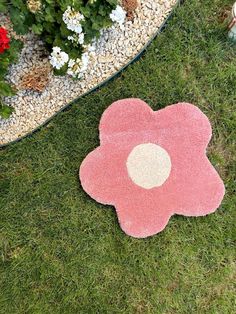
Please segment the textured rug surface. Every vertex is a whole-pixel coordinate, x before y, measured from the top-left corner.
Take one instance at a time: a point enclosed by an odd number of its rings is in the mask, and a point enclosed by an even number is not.
[[[163,230],[167,224],[171,216],[175,214],[189,216],[202,216],[212,213],[219,207],[224,195],[224,184],[215,169],[206,156],[206,149],[212,134],[211,126],[209,120],[196,106],[186,103],[180,103],[168,106],[158,111],[153,111],[144,101],[137,99],[124,99],[113,103],[103,114],[99,125],[100,139],[100,146],[90,153],[83,161],[80,168],[80,178],[83,189],[94,199],[98,202],[115,206],[121,228],[128,235],[139,238],[144,238],[155,234]]]

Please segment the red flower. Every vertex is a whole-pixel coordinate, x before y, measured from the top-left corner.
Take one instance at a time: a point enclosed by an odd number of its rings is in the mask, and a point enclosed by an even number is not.
[[[10,43],[10,39],[7,36],[8,33],[6,29],[2,27],[0,27],[0,55],[2,52],[3,54],[5,50],[10,48],[9,41]]]

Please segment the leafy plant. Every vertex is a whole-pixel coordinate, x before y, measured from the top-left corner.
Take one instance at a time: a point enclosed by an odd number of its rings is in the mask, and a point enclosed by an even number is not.
[[[10,84],[5,81],[5,76],[8,70],[9,65],[17,61],[18,54],[22,46],[21,42],[12,38],[10,41],[7,36],[3,37],[4,36],[0,36],[0,116],[3,118],[8,118],[14,109],[3,102],[3,97],[7,96],[11,96],[15,95],[15,90]],[[7,34],[6,30],[5,29],[0,27],[0,31],[1,31]],[[7,39],[7,44],[4,43],[4,38]],[[9,40],[9,45],[8,43]]]
[[[80,58],[84,50],[83,45],[88,45],[95,38],[99,37],[101,29],[108,27],[112,24],[109,14],[117,6],[117,0],[34,0],[25,1],[21,0],[9,0],[7,3],[6,0],[0,0],[4,2],[0,5],[0,11],[4,11],[9,13],[14,29],[17,34],[25,34],[31,29],[34,33],[40,36],[44,41],[50,53],[54,46],[60,47],[63,52],[67,53],[70,59]],[[68,40],[68,37],[72,37],[78,34],[69,29],[63,20],[63,13],[70,7],[72,8],[74,12],[79,12],[84,16],[84,20],[81,23],[84,37],[82,46],[82,44],[75,40]],[[61,75],[66,73],[67,68],[66,66],[54,72]]]
[[[80,74],[80,68],[86,68],[88,61],[87,55],[83,60],[83,54],[88,46],[94,39],[99,37],[101,29],[108,27],[113,23],[110,17],[111,11],[117,7],[117,0],[23,0],[0,0],[0,12],[9,15],[13,26],[13,30],[18,34],[23,35],[31,30],[37,35],[41,37],[50,52],[56,47],[54,56],[64,57],[64,63],[53,65],[55,74],[59,75],[70,74],[78,78]],[[21,47],[21,42],[11,38],[10,47],[2,53],[0,52],[0,115],[4,118],[8,118],[13,109],[2,102],[4,96],[13,96],[15,92],[14,88],[7,83],[4,79],[10,64],[16,61],[18,53]],[[72,19],[74,14],[78,14],[82,17],[79,22],[80,34],[72,29],[66,24],[64,15],[71,7]],[[76,67],[77,73],[73,72]]]

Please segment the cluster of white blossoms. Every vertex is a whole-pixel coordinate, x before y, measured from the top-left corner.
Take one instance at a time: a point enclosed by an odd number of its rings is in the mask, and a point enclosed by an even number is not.
[[[84,33],[80,33],[78,36],[77,34],[72,36],[68,36],[67,39],[71,41],[76,43],[76,44],[80,43],[79,44],[83,45],[84,41]]]
[[[78,34],[82,33],[82,29],[81,22],[82,21],[85,19],[83,14],[79,13],[81,12],[76,11],[72,8],[69,5],[63,15],[63,20],[66,25],[68,29]]]
[[[74,77],[81,77],[87,69],[89,61],[88,53],[84,53],[81,58],[74,59],[70,59],[66,52],[62,51],[60,47],[53,47],[53,50],[49,58],[51,65],[59,71],[64,65],[68,63],[68,67],[67,74],[68,74]],[[69,30],[73,31],[75,34],[66,38],[69,40],[77,44],[84,45],[84,36],[83,29],[81,23],[85,18],[81,13],[68,6],[66,10],[63,15],[63,20]]]
[[[117,5],[116,9],[111,11],[110,15],[110,19],[114,22],[117,22],[120,26],[121,27],[122,27],[125,21],[126,17],[126,13],[127,13],[121,6]]]
[[[68,54],[62,51],[61,48],[56,46],[57,47],[53,47],[53,50],[49,58],[50,62],[54,68],[58,69],[59,70],[61,68],[68,62],[69,58]]]
[[[73,59],[69,59],[69,58],[68,54],[63,51],[62,51],[60,47],[53,47],[53,51],[50,56],[49,59],[52,66],[58,70],[60,70],[64,65],[68,63],[68,65],[67,74],[72,76],[75,78],[81,78],[87,70],[89,62],[89,52],[87,52],[83,53],[81,58]],[[92,51],[90,47],[87,51]]]
[[[74,59],[70,59],[69,64],[68,62],[68,67],[67,74],[71,75],[72,76],[77,78],[81,78],[86,71],[89,63],[89,56],[87,52],[85,52],[82,56],[80,60],[80,58]]]
[[[81,58],[73,59],[69,59],[69,56],[66,52],[62,51],[60,47],[53,47],[53,50],[49,58],[51,65],[59,71],[66,63],[68,68],[67,70],[67,74],[77,78],[81,78],[86,71],[88,67],[89,61],[89,54],[92,56],[95,52],[96,40],[93,40],[90,45],[84,45],[84,36],[85,36],[81,22],[85,20],[84,15],[79,12],[74,10],[72,7],[68,6],[66,10],[63,15],[63,20],[66,25],[66,27],[74,33],[73,35],[67,37],[68,40],[73,42],[73,43],[82,45],[87,52],[83,53]],[[115,10],[112,11],[110,15],[110,19],[114,22],[118,23],[122,29],[126,16],[126,11],[122,7],[118,5]],[[89,0],[94,3],[95,1]]]

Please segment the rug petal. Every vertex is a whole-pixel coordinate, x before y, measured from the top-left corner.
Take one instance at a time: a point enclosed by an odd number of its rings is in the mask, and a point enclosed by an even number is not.
[[[171,216],[171,213],[165,210],[162,210],[154,199],[146,199],[132,198],[132,196],[128,202],[121,202],[115,206],[117,213],[119,222],[122,229],[127,235],[138,238],[145,238],[151,236],[160,232],[164,229],[168,222]]]
[[[124,147],[113,144],[108,144],[99,147],[93,151],[85,158],[80,167],[80,178],[83,189],[93,198],[97,201],[104,204],[114,204],[117,198],[118,198],[129,190],[128,185],[131,186],[130,180],[127,175],[127,171],[125,165],[126,157],[127,153]]]
[[[214,167],[211,164],[206,155],[199,155],[192,159],[192,163],[185,167],[185,170],[179,168],[178,171],[181,171],[181,175],[179,178],[179,183],[176,187],[175,199],[176,205],[175,213],[187,216],[203,216],[214,212],[220,205],[224,196],[225,192],[224,184]]]
[[[100,140],[101,144],[112,142],[114,137],[116,137],[117,134],[126,136],[130,133],[135,133],[146,130],[149,131],[152,126],[154,121],[154,117],[152,109],[143,101],[139,99],[125,99],[114,102],[103,114],[100,123],[99,127],[100,135]]]
[[[176,143],[177,140],[179,144],[189,145],[189,150],[191,146],[205,147],[206,148],[211,138],[212,134],[212,130],[210,122],[206,115],[197,107],[191,104],[187,103],[179,103],[172,105],[170,105],[160,110],[153,113],[155,117],[155,128],[160,140],[162,135],[166,137],[171,145]]]

